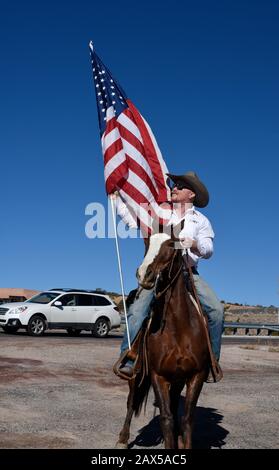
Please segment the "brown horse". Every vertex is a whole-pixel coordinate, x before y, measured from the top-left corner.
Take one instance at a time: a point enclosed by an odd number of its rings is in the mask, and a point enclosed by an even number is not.
[[[143,262],[138,271],[138,276],[141,287],[149,289],[153,287],[155,294],[155,300],[152,306],[152,320],[150,329],[147,336],[147,349],[148,371],[143,380],[137,376],[129,381],[129,394],[127,404],[127,413],[124,425],[120,433],[117,447],[127,447],[132,416],[140,413],[143,404],[147,399],[149,389],[152,384],[160,413],[160,424],[166,448],[184,448],[188,449],[192,447],[193,414],[204,382],[208,374],[210,362],[204,323],[186,289],[183,271],[183,259],[181,249],[177,249],[176,241],[165,234],[155,234],[150,237],[150,244]],[[184,414],[180,424],[178,420],[178,407],[180,395],[186,383],[187,389],[184,407]]]

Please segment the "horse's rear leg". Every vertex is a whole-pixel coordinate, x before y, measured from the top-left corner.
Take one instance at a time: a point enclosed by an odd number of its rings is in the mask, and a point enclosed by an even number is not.
[[[155,394],[160,410],[160,421],[162,433],[163,433],[165,448],[170,449],[175,448],[174,427],[174,420],[170,404],[170,400],[169,383],[163,377],[158,375],[154,373],[152,376],[152,382]]]
[[[129,393],[127,401],[127,412],[124,424],[122,429],[119,435],[119,438],[116,444],[116,448],[127,448],[128,446],[128,442],[130,435],[130,425],[134,410],[133,407],[133,403],[135,388],[135,380],[133,379],[134,380],[129,380]]]
[[[181,425],[182,431],[182,448],[188,449],[192,449],[192,441],[193,421],[194,413],[197,402],[205,379],[206,373],[202,372],[197,374],[191,379],[187,385],[187,390],[185,400],[185,413],[182,419]]]

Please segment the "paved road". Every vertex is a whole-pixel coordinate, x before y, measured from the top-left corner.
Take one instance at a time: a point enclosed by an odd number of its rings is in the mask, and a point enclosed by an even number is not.
[[[101,341],[86,333],[78,338],[70,338],[65,333],[51,332],[40,338],[32,338],[23,333],[12,336],[0,332],[1,355],[0,362],[0,448],[87,448],[96,449],[113,448],[125,415],[127,391],[127,384],[114,376],[111,367],[118,354],[122,334],[116,332]],[[222,364],[225,376],[222,382],[215,384],[205,384],[197,407],[194,446],[198,448],[279,448],[277,431],[279,414],[278,394],[279,350],[277,346],[227,344],[225,340],[222,352]],[[131,431],[131,447],[136,448],[162,448],[158,416],[154,414],[152,393],[148,401],[146,413],[133,420]]]

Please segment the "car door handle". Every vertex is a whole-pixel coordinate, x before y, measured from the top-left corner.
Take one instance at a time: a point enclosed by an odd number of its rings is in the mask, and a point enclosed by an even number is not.
[[[72,308],[72,311],[77,311],[77,309],[76,308]]]

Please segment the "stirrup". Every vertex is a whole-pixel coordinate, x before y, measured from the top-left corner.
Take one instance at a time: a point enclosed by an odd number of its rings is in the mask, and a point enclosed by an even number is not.
[[[124,373],[121,371],[121,367],[124,365],[123,363],[125,359],[129,359],[133,360],[134,356],[133,352],[131,355],[131,350],[127,350],[123,352],[117,361],[113,366],[113,372],[119,377],[125,380],[129,380],[134,379],[137,373],[136,367],[133,368],[134,372],[132,376],[129,376]],[[135,361],[136,363],[137,356],[135,356]]]
[[[210,368],[209,373],[206,380],[204,381],[207,383],[216,383],[220,381],[223,377],[223,373],[221,367],[217,361],[216,360],[215,364],[212,364]]]

